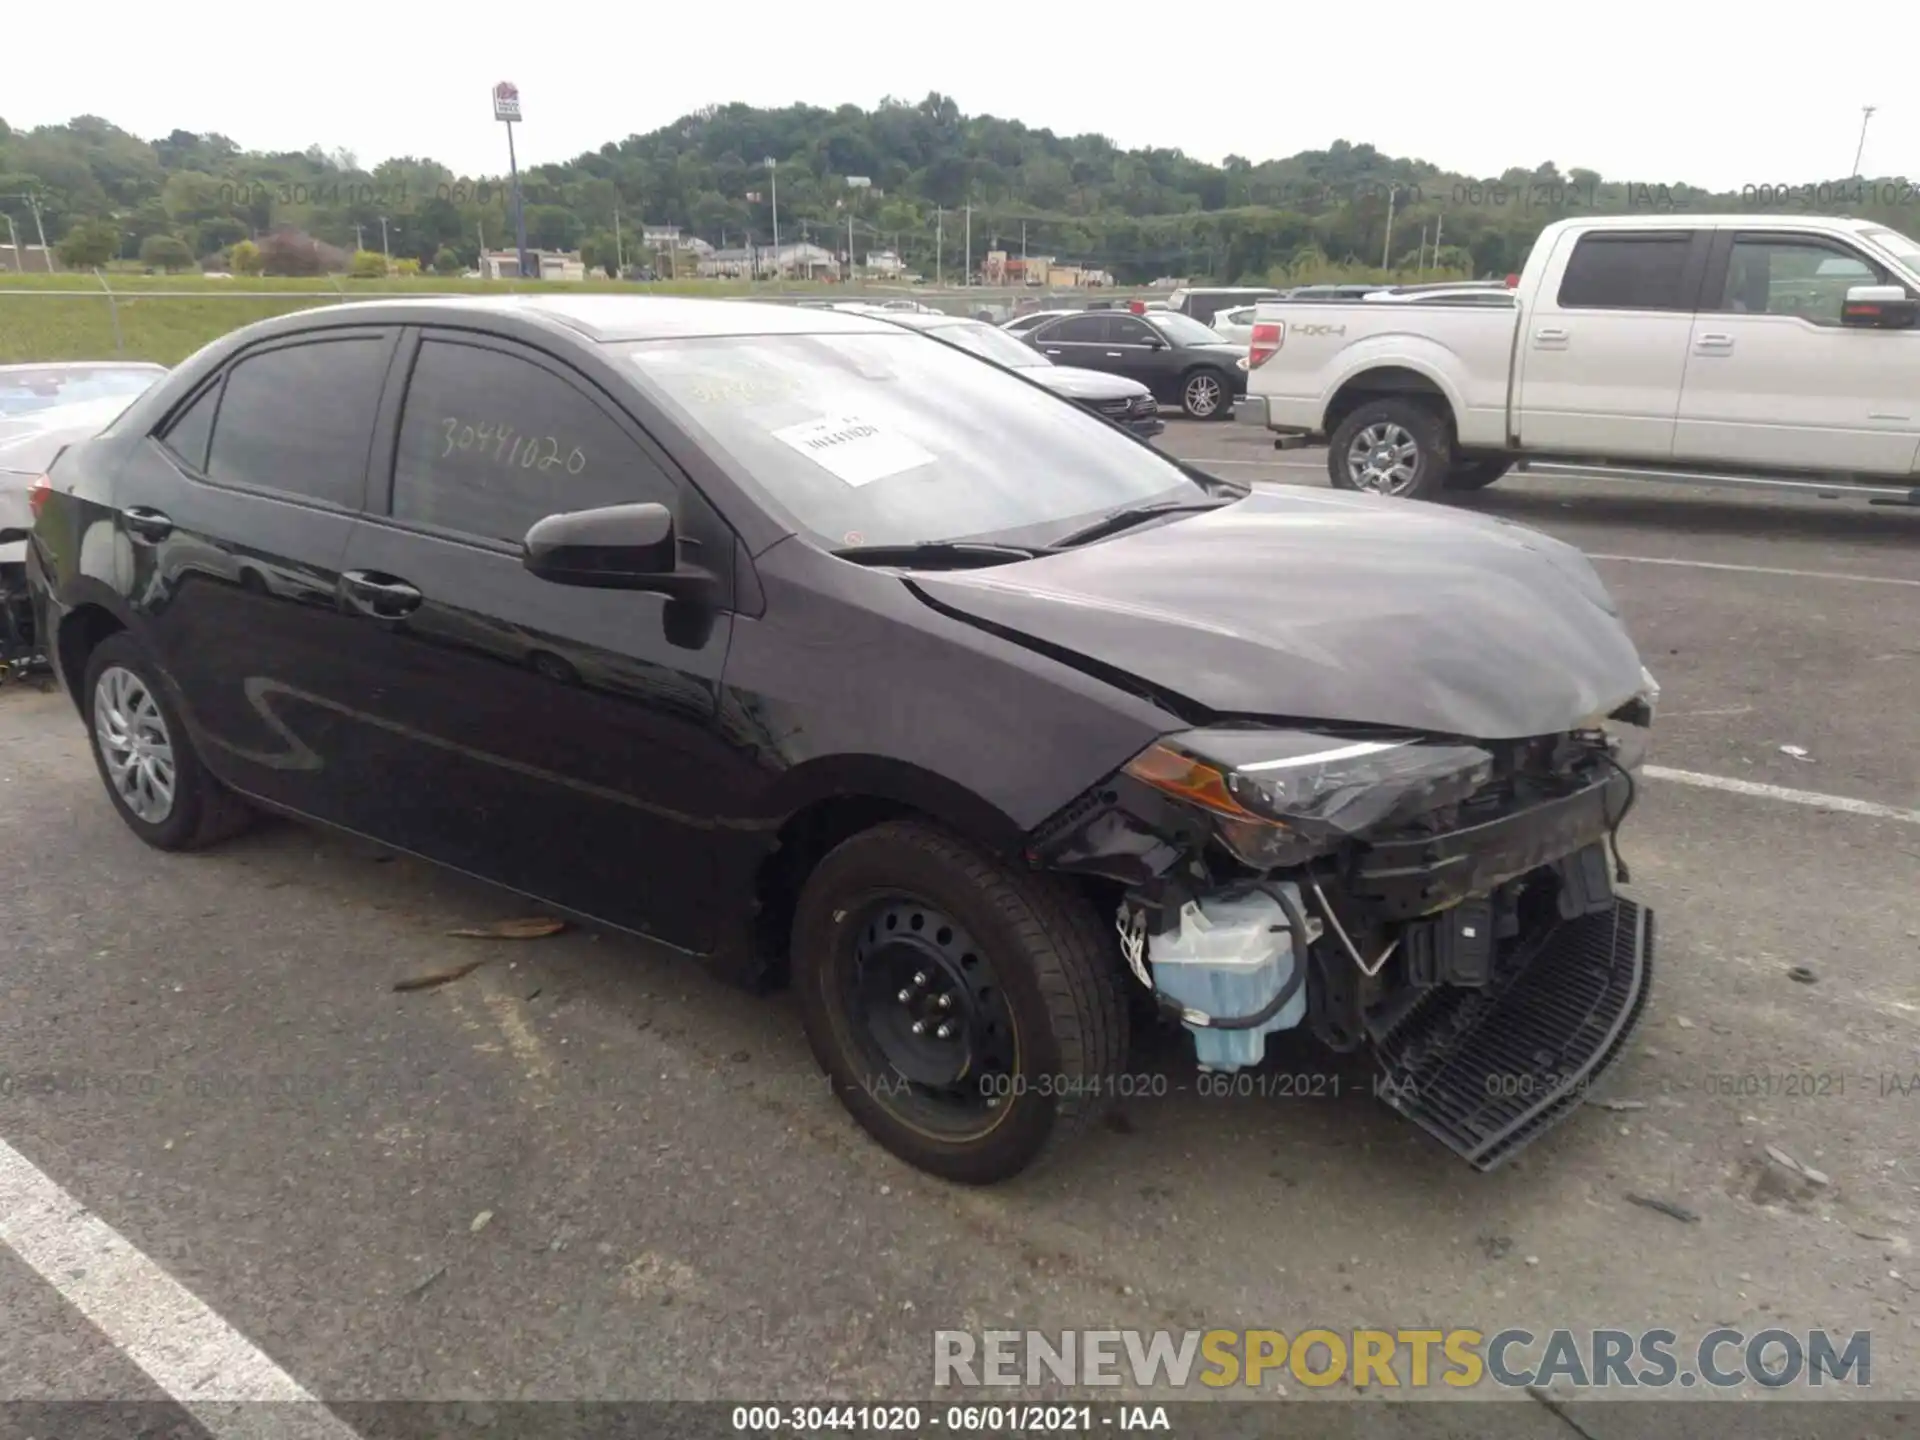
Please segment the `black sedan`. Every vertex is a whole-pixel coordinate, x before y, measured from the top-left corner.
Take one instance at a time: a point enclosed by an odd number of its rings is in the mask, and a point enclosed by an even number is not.
[[[1184,1031],[1211,1072],[1259,1064],[1269,1034],[1294,1027],[1379,1060],[1385,1099],[1482,1169],[1579,1109],[1578,1094],[1623,1048],[1647,996],[1652,930],[1605,862],[1652,717],[1652,685],[1608,595],[1579,551],[1517,525],[1364,495],[1250,489],[1204,476],[999,368],[870,316],[707,300],[523,296],[349,304],[260,321],[198,352],[99,435],[67,448],[35,493],[28,569],[36,616],[120,818],[148,845],[178,851],[232,836],[262,811],[326,823],[696,955],[749,984],[791,978],[812,1048],[850,1112],[890,1150],[941,1176],[986,1183],[1020,1172],[1121,1094],[1161,1092],[1127,1068],[1131,993]]]
[[[968,351],[1005,368],[1017,370],[1022,376],[1146,439],[1164,432],[1165,423],[1159,416],[1159,403],[1146,386],[1119,375],[1058,364],[995,325],[967,318],[934,313],[886,313],[884,318]]]
[[[1217,421],[1228,418],[1234,401],[1245,396],[1248,376],[1247,348],[1228,342],[1208,326],[1174,311],[1156,311],[1138,315],[1118,310],[1101,310],[1057,317],[1017,337],[1058,364],[1103,371],[1143,383],[1160,402],[1179,405],[1188,418]]]

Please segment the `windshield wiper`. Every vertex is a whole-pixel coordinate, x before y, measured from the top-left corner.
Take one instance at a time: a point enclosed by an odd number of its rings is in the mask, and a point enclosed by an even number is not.
[[[912,567],[952,567],[985,566],[1035,558],[1048,552],[1044,548],[993,542],[958,541],[924,541],[912,543],[861,545],[833,549],[830,553],[839,558],[861,564]]]
[[[1148,519],[1166,515],[1211,511],[1231,503],[1235,500],[1215,500],[1206,502],[1178,501],[1141,504],[1118,509],[1053,541],[1052,548],[1058,549],[1071,547],[1111,535]]]

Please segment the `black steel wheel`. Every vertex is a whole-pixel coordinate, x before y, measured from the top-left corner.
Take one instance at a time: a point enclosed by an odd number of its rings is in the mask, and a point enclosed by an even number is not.
[[[890,822],[852,837],[820,861],[801,896],[792,937],[794,974],[810,1044],[842,1101],[866,1130],[896,1155],[931,1173],[966,1183],[990,1184],[1024,1171],[1103,1109],[1125,1057],[1127,1022],[1117,946],[1084,899],[1051,877],[1013,870],[952,836],[917,822]]]

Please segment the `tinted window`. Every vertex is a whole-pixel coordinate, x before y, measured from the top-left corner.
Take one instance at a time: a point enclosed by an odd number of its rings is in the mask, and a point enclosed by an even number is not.
[[[1590,234],[1580,238],[1568,263],[1558,294],[1558,305],[1567,308],[1606,308],[1656,310],[1691,310],[1691,297],[1682,295],[1682,283],[1692,239],[1690,231],[1666,234],[1630,236]]]
[[[394,517],[517,544],[535,522],[551,514],[645,501],[674,504],[677,488],[614,420],[581,390],[538,364],[500,351],[448,341],[427,340],[422,344],[409,387],[402,420],[392,506]]]
[[[207,464],[208,448],[221,386],[215,383],[202,392],[174,421],[163,437],[163,443],[184,461],[197,470],[204,471]]]
[[[1221,343],[1222,337],[1209,326],[1188,316],[1172,312],[1154,314],[1151,318],[1151,324],[1173,345],[1184,346]]]
[[[1846,292],[1851,286],[1887,283],[1887,272],[1846,247],[1809,238],[1741,236],[1732,247],[1725,283],[1717,305],[1723,311],[1797,316],[1814,323],[1840,325]]]
[[[1115,316],[1110,321],[1106,339],[1111,343],[1130,345],[1144,345],[1159,337],[1144,321],[1129,316]]]
[[[1038,337],[1045,343],[1099,343],[1104,340],[1107,320],[1103,315],[1081,315],[1062,320],[1042,331]]]
[[[368,451],[384,380],[390,342],[383,338],[368,337],[309,342],[272,350],[241,360],[227,376],[205,472],[214,480],[282,491],[354,509],[361,506]]]

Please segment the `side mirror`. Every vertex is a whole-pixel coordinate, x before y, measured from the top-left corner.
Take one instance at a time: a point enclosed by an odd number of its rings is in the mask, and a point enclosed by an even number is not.
[[[1166,340],[1158,338],[1152,338],[1143,343],[1148,350],[1157,351],[1168,348]]]
[[[525,537],[523,564],[530,573],[556,584],[660,593],[680,598],[699,598],[711,593],[716,578],[705,569],[680,563],[674,517],[665,505],[648,502],[551,515],[537,522]]]
[[[1897,285],[1862,285],[1849,287],[1845,295],[1842,313],[1842,324],[1849,327],[1864,328],[1908,328],[1914,326],[1920,314],[1920,303],[1909,296],[1904,287]]]

